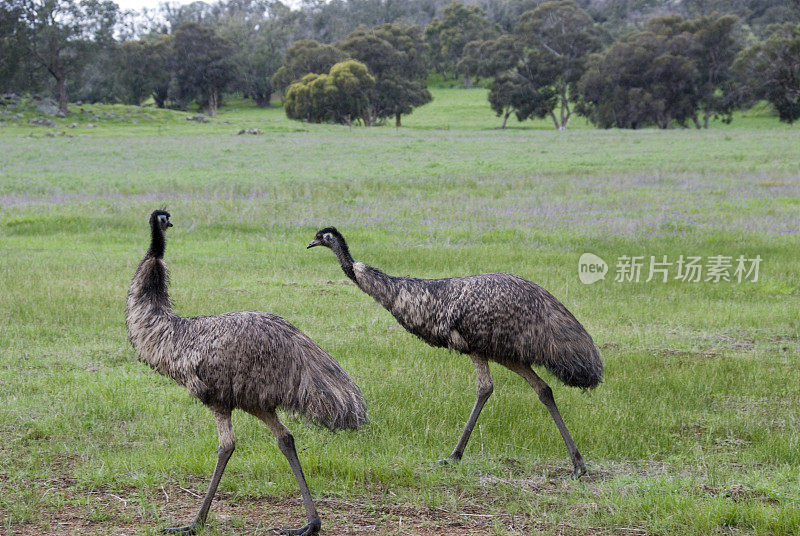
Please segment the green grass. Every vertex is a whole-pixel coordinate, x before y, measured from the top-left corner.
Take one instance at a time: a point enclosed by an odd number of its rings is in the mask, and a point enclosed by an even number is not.
[[[563,533],[733,534],[788,535],[800,532],[800,349],[798,223],[800,212],[800,132],[756,111],[705,132],[691,130],[624,132],[582,128],[557,133],[543,120],[500,132],[481,90],[433,89],[435,101],[404,119],[404,128],[357,128],[289,122],[279,109],[260,110],[235,101],[208,125],[186,122],[185,113],[147,110],[154,118],[142,119],[136,108],[91,106],[94,112],[116,114],[88,129],[86,117],[57,120],[72,136],[45,137],[49,129],[6,125],[0,129],[0,516],[6,533],[56,532],[64,519],[102,535],[124,525],[133,533],[153,533],[172,519],[189,519],[199,501],[175,486],[202,491],[216,456],[214,419],[185,390],[136,361],[124,328],[124,304],[128,283],[147,244],[147,215],[165,203],[174,217],[167,250],[175,309],[185,316],[256,308],[283,315],[335,356],[363,388],[372,422],[362,431],[332,435],[286,417],[329,533],[345,530],[332,504],[346,503],[376,523],[379,533],[397,533],[405,507],[478,524],[483,531]],[[333,223],[345,233],[355,257],[395,274],[437,277],[506,270],[536,281],[558,296],[591,332],[603,353],[606,381],[591,393],[567,388],[543,371],[591,474],[579,482],[556,480],[570,469],[566,450],[547,411],[519,377],[493,365],[495,388],[460,466],[445,470],[422,462],[449,455],[474,400],[474,370],[468,358],[428,347],[410,335],[366,295],[347,282],[330,251],[304,249],[318,228]],[[296,483],[268,430],[247,414],[234,417],[238,442],[212,513],[243,504],[253,507],[214,519],[208,533],[235,534],[264,531],[253,523],[276,501],[297,495]],[[728,255],[764,258],[758,283],[614,283],[614,262],[620,255]],[[577,280],[577,258],[588,250],[606,259],[611,271],[605,280],[587,287]],[[302,520],[298,510],[279,514],[282,523]],[[245,127],[262,128],[263,136],[236,136]]]

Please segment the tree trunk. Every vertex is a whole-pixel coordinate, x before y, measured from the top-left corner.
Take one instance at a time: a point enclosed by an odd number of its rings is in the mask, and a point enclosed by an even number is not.
[[[501,129],[506,129],[507,120],[510,115],[511,111],[512,110],[507,110],[504,115],[503,121],[501,127]]]
[[[466,89],[471,89],[472,85],[470,75],[467,73],[466,72],[464,79],[465,90]]]
[[[207,109],[209,117],[216,117],[217,113],[218,101],[218,90],[210,90],[208,97],[208,105]]]
[[[69,111],[67,103],[66,77],[63,72],[63,71],[60,67],[56,72],[56,78],[58,95],[59,103],[59,112],[65,116],[69,115]]]
[[[155,88],[152,93],[152,96],[157,107],[161,109],[165,108],[165,104],[167,99],[168,94],[166,86],[161,88]]]
[[[554,122],[555,128],[560,130],[560,126],[557,118],[552,109],[551,111],[550,109],[549,114]]]
[[[710,105],[708,104],[707,104],[705,109],[704,122],[704,128],[707,129],[709,128],[709,120],[711,113]]]
[[[399,128],[400,126],[401,128],[401,113],[396,113],[395,116],[396,120],[396,124],[395,126]]]
[[[702,127],[696,115],[693,115],[692,118],[693,121],[695,126],[698,130],[702,128]]]
[[[270,106],[271,94],[259,93],[255,93],[253,97],[258,107],[262,108],[266,108]]]

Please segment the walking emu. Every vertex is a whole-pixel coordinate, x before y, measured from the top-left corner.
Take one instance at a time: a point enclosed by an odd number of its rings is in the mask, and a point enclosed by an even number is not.
[[[591,337],[565,306],[543,288],[519,276],[503,273],[490,273],[457,278],[431,280],[390,276],[361,262],[354,262],[344,238],[334,227],[319,230],[308,248],[325,245],[335,253],[345,274],[393,315],[405,329],[435,347],[443,347],[469,355],[475,365],[477,376],[477,398],[464,430],[450,457],[444,463],[460,460],[482,408],[493,391],[493,386],[488,361],[494,361],[519,374],[531,385],[552,416],[566,444],[574,467],[573,476],[577,478],[586,473],[585,464],[570,435],[556,406],[550,387],[532,370],[531,365],[542,365],[567,385],[588,388],[600,384],[603,369],[599,352]]]
[[[162,374],[170,376],[208,406],[217,421],[219,440],[218,459],[209,487],[194,521],[187,526],[164,529],[166,533],[191,534],[204,523],[222,474],[236,444],[230,416],[233,409],[241,409],[264,421],[276,437],[281,451],[287,459],[299,485],[309,522],[301,528],[283,530],[284,534],[306,535],[319,532],[321,522],[307,486],[291,434],[278,418],[275,408],[282,408],[302,414],[314,422],[333,430],[360,428],[367,418],[361,391],[335,360],[308,337],[282,318],[265,312],[252,311],[186,318],[173,313],[168,292],[168,273],[163,259],[166,229],[172,226],[168,212],[156,209],[150,217],[151,243],[133,278],[127,298],[126,319],[130,340],[140,359]]]

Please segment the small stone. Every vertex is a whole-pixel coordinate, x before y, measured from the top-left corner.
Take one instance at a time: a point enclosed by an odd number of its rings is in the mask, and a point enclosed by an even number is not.
[[[28,121],[29,125],[34,126],[42,126],[51,128],[55,126],[55,122],[49,119],[45,118],[35,118]]]

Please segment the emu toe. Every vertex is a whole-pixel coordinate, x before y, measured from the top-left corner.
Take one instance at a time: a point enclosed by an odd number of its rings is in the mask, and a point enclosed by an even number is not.
[[[581,477],[587,473],[587,469],[586,469],[585,465],[581,464],[582,465],[576,465],[572,473],[571,472],[571,477],[576,480],[580,479]]]
[[[312,535],[318,533],[321,527],[321,523],[317,521],[296,529],[281,529],[280,534],[284,535],[288,535],[305,536]]]
[[[438,465],[444,467],[451,467],[455,465],[460,462],[460,458],[452,457],[453,456],[443,459],[436,460],[432,460],[425,462],[434,465]]]
[[[165,534],[182,535],[191,535],[196,534],[197,527],[195,523],[184,526],[178,527],[164,528],[161,532]]]

